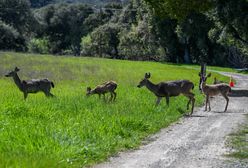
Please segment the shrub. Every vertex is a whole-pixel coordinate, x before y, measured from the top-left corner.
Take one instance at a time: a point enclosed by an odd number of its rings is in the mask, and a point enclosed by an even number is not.
[[[49,42],[47,38],[37,39],[39,38],[34,38],[30,40],[28,44],[28,48],[29,52],[36,53],[45,54],[49,53]]]

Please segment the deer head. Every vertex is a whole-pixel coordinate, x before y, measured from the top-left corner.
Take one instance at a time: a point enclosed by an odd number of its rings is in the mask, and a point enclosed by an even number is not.
[[[91,93],[91,88],[89,87],[87,87],[86,92],[86,96],[89,96]]]
[[[145,86],[148,80],[151,76],[150,71],[149,73],[145,73],[145,75],[144,79],[143,79],[140,81],[138,86],[136,86],[140,88],[144,86]]]
[[[4,76],[6,77],[11,77],[15,76],[20,69],[18,67],[14,67],[16,68],[12,71],[11,71]]]

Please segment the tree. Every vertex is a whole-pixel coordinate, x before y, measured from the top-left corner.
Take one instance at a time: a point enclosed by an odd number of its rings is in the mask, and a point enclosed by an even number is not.
[[[28,32],[31,28],[31,22],[33,21],[32,12],[31,14],[30,4],[28,0],[0,0],[0,20],[1,20],[7,24],[13,26],[19,32],[22,34]]]
[[[81,44],[82,50],[82,52],[80,53],[84,54],[99,55],[100,57],[119,58],[119,52],[118,47],[119,43],[119,39],[118,35],[121,29],[118,25],[109,23],[101,26],[95,29],[90,35],[90,37],[86,36],[88,37],[83,38],[83,40]]]
[[[31,6],[31,7],[36,8],[42,7],[47,5],[48,4],[52,3],[54,0],[30,0]]]
[[[0,22],[0,50],[13,50],[20,51],[24,50],[24,45],[25,47],[24,40],[20,35],[20,34],[16,29],[9,25],[1,21]]]
[[[50,5],[46,7],[36,10],[35,15],[38,20],[43,28],[42,32],[38,32],[39,36],[45,36],[49,38],[52,53],[61,53],[65,50],[71,50],[74,55],[80,55],[80,47],[81,37],[87,34],[87,30],[85,28],[83,23],[88,16],[93,13],[93,9],[89,7],[82,4],[57,4],[55,5]]]
[[[206,11],[209,9],[210,9],[212,3],[208,0],[186,0],[188,1],[182,0],[143,0],[145,1],[150,5],[157,15],[164,18],[169,16],[170,17],[181,21],[182,20],[183,20],[189,15],[193,12],[199,13],[202,12]]]

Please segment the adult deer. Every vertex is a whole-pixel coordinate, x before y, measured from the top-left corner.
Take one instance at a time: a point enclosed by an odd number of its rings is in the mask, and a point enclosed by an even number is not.
[[[153,84],[149,79],[151,76],[151,74],[150,73],[146,73],[144,79],[142,79],[137,87],[142,88],[140,87],[146,86],[148,90],[149,90],[154,93],[157,97],[156,105],[158,105],[163,97],[165,97],[167,105],[169,106],[169,98],[172,97],[178,96],[181,94],[182,94],[190,99],[189,100],[187,104],[187,109],[189,109],[189,105],[191,101],[192,105],[192,107],[190,115],[193,113],[194,105],[195,100],[194,95],[190,90],[194,88],[194,84],[191,81],[187,80],[180,80],[165,82],[161,82],[157,84]]]
[[[109,81],[102,83],[103,84],[97,86],[93,89],[92,89],[89,87],[87,87],[86,94],[87,96],[95,94],[98,94],[100,99],[101,95],[103,95],[105,100],[105,94],[109,92],[111,96],[110,98],[110,102],[111,101],[116,99],[116,95],[117,95],[115,91],[117,87],[117,83],[114,81]]]
[[[231,87],[227,84],[223,83],[210,85],[207,85],[206,82],[209,77],[211,77],[211,73],[210,72],[207,76],[203,76],[199,74],[201,82],[201,88],[203,92],[206,96],[205,112],[206,110],[207,112],[207,105],[209,105],[209,111],[211,111],[210,103],[210,99],[208,98],[221,94],[226,100],[226,105],[224,111],[225,113],[226,111],[228,106],[229,100],[228,95],[231,91]]]
[[[50,81],[47,79],[39,79],[23,80],[22,82],[17,73],[20,69],[16,67],[13,71],[11,71],[7,74],[4,76],[8,77],[12,77],[15,83],[19,89],[19,90],[23,92],[24,96],[24,99],[26,99],[28,95],[28,93],[36,93],[41,91],[42,92],[48,97],[53,97],[54,95],[50,93],[50,90],[52,86],[54,89],[54,83]]]

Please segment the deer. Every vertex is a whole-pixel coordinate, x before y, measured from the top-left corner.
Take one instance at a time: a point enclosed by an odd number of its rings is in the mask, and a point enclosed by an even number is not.
[[[194,85],[191,81],[187,80],[180,80],[164,82],[161,82],[157,84],[152,83],[149,79],[150,79],[151,75],[150,73],[145,73],[144,79],[141,80],[137,86],[139,88],[146,86],[147,89],[153,93],[154,93],[157,98],[156,102],[156,106],[158,106],[162,98],[165,97],[167,106],[169,106],[169,98],[178,96],[181,94],[182,94],[188,98],[189,98],[189,100],[187,104],[187,110],[189,109],[189,105],[191,101],[192,107],[190,115],[194,114],[193,113],[195,100],[194,95],[195,94],[190,91],[193,89],[194,89]]]
[[[92,87],[87,87],[86,92],[86,96],[89,96],[94,94],[98,94],[98,95],[100,99],[102,94],[103,96],[105,101],[105,94],[109,92],[111,96],[109,101],[114,101],[116,98],[117,93],[115,91],[117,87],[117,83],[114,81],[107,81],[103,83],[99,85],[98,85],[93,89],[90,88]]]
[[[199,74],[201,82],[201,88],[203,92],[206,96],[205,111],[207,111],[207,104],[209,107],[209,111],[211,111],[210,102],[210,97],[216,96],[220,94],[226,99],[226,105],[224,111],[225,113],[226,111],[228,106],[229,100],[228,95],[231,91],[231,87],[227,84],[223,83],[210,85],[207,85],[206,82],[209,77],[211,77],[211,73],[210,73],[206,76],[203,75],[203,76]]]
[[[214,76],[214,80],[213,84],[215,84],[226,83],[224,81],[220,81],[215,77]]]
[[[51,87],[54,88],[54,83],[51,81],[47,79],[40,79],[22,80],[20,79],[17,73],[17,72],[21,70],[17,67],[15,67],[15,69],[6,74],[5,77],[12,77],[16,85],[19,89],[24,95],[24,99],[25,101],[29,93],[33,93],[42,92],[44,93],[46,97],[54,97],[54,96],[51,92],[50,94]]]

